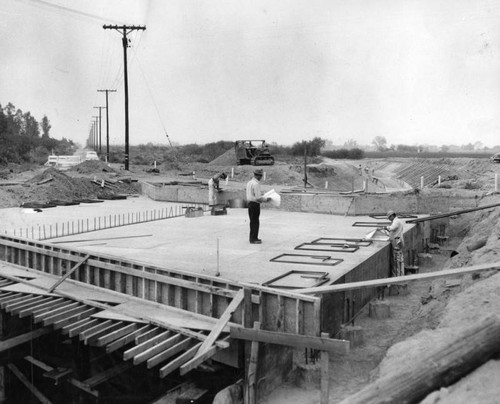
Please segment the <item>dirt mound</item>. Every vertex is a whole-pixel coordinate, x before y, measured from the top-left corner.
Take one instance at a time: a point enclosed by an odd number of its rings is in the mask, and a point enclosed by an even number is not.
[[[116,173],[116,171],[110,167],[104,162],[99,160],[87,160],[71,168],[70,171],[75,171],[81,174],[87,174],[98,173],[103,172]]]
[[[236,159],[235,149],[231,149],[226,152],[210,162],[209,165],[220,166],[227,166],[236,165],[237,162]]]

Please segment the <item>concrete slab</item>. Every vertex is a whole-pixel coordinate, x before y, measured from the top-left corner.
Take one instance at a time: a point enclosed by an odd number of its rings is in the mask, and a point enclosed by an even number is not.
[[[349,217],[324,214],[286,212],[273,209],[263,209],[261,213],[261,226],[260,233],[263,243],[259,245],[248,243],[249,221],[246,209],[228,209],[228,215],[212,216],[208,213],[201,217],[190,218],[182,217],[127,226],[52,240],[60,245],[100,254],[110,255],[177,270],[214,276],[218,271],[221,278],[248,283],[262,284],[292,271],[327,272],[330,283],[343,276],[388,244],[384,241],[375,241],[369,246],[360,248],[355,252],[331,252],[294,250],[296,246],[321,238],[362,238],[374,229],[372,228],[351,226],[356,221],[373,222],[372,217]],[[269,261],[281,254],[306,254],[316,256],[329,256],[343,261],[336,265],[320,265],[321,259],[311,259],[316,264],[273,262]],[[305,277],[303,287],[310,286],[311,278]],[[161,202],[149,201],[161,205]],[[414,225],[406,225],[408,229]]]

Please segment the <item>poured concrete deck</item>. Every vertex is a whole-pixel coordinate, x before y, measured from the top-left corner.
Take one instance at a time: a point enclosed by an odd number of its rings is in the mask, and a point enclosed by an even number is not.
[[[387,242],[375,242],[354,252],[334,252],[295,250],[296,246],[321,238],[364,238],[374,227],[353,227],[353,222],[374,222],[372,218],[363,216],[349,217],[323,214],[286,212],[274,209],[262,209],[260,235],[264,244],[254,245],[248,242],[249,223],[247,209],[228,209],[228,215],[212,216],[208,213],[201,217],[188,218],[181,217],[121,227],[48,240],[59,245],[101,254],[110,255],[186,272],[214,275],[219,271],[221,278],[248,283],[262,284],[292,271],[328,272],[329,284],[345,275],[386,246]],[[29,214],[29,219],[50,223],[57,219],[71,221],[79,218],[131,212],[141,209],[159,209],[173,204],[152,201],[145,198],[133,198],[121,201],[108,201],[98,204],[51,208],[37,215]],[[299,254],[330,257],[343,260],[336,265],[319,265],[320,259],[311,259],[319,263],[314,265],[276,262],[269,261],[282,254]],[[10,212],[9,219],[14,227],[26,225],[27,213],[18,209]],[[308,278],[306,273],[301,287],[308,287],[317,281],[313,278]],[[15,211],[23,223],[16,223]],[[405,225],[408,230],[413,225]],[[294,261],[294,257],[286,258]]]

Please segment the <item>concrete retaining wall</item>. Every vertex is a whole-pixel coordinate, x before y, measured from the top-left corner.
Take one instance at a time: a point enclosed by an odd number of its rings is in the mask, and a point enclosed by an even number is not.
[[[482,192],[463,190],[456,191],[452,190],[434,189],[408,193],[342,195],[331,193],[295,193],[281,192],[282,201],[280,209],[292,212],[308,212],[347,215],[361,215],[382,214],[390,209],[400,213],[427,214],[445,213],[450,211],[473,208],[478,206],[479,201],[483,196]],[[208,203],[208,188],[203,185],[198,186],[168,185],[160,183],[149,183],[143,182],[141,186],[141,192],[154,200],[161,201],[199,203]],[[225,190],[218,195],[220,204],[225,204],[234,199],[245,199],[245,188],[236,190]],[[271,208],[271,204],[262,204],[263,209]]]

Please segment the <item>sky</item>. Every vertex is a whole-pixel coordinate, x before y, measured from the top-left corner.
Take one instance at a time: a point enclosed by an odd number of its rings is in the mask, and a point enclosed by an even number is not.
[[[340,145],[350,140],[369,146],[377,136],[385,137],[388,144],[439,145],[478,143],[490,147],[500,144],[500,3],[496,0],[251,0],[0,0],[0,105],[5,106],[9,101],[24,112],[29,111],[40,122],[45,114],[50,120],[52,137],[70,139],[84,146],[90,132],[91,123],[101,111],[102,145],[106,136],[105,108],[104,89],[117,90],[109,93],[110,144],[125,144],[125,113],[122,34],[115,30],[102,29],[104,24],[145,25],[147,30],[134,30],[128,34],[129,144],[204,144],[221,140],[264,139],[269,143],[288,145],[318,136]]]

